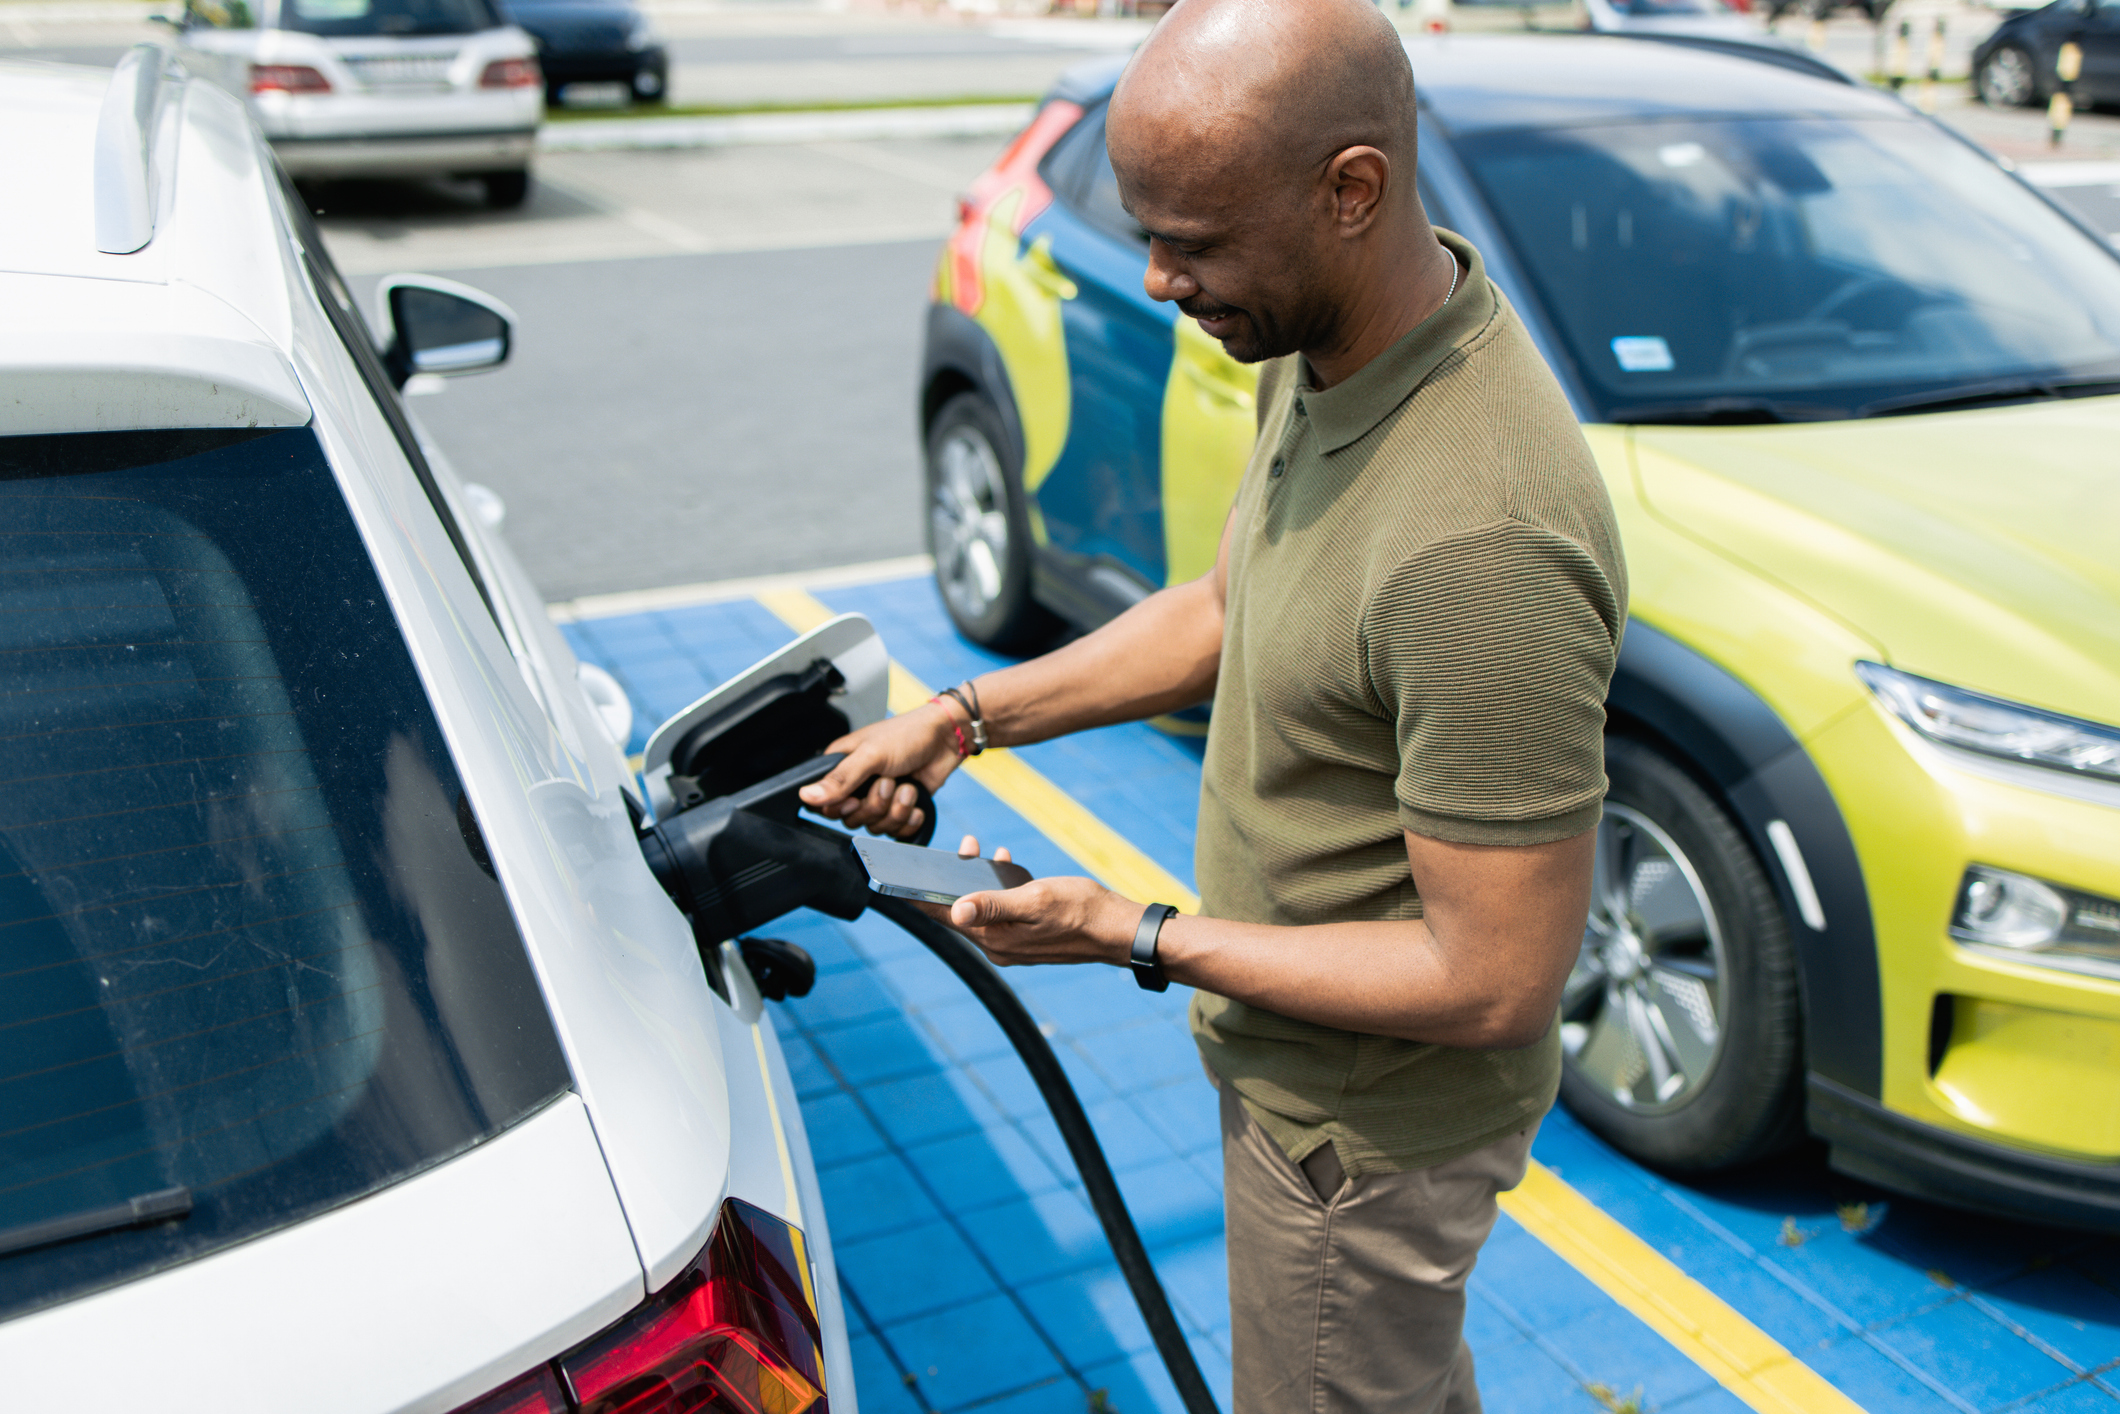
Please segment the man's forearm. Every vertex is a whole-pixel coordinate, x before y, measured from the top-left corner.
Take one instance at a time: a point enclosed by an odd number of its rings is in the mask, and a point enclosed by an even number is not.
[[[1211,582],[1204,578],[1159,591],[1089,635],[1041,657],[979,677],[976,685],[992,743],[1001,746],[1040,741],[1081,729],[1149,717],[1195,704],[1211,697],[1219,670],[1223,612]]]

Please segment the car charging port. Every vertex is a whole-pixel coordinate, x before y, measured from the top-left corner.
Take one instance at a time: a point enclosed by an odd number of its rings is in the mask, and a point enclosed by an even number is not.
[[[872,908],[925,945],[960,978],[1000,1024],[1043,1094],[1156,1346],[1189,1414],[1217,1414],[1217,1409],[1146,1252],[1079,1098],[1034,1017],[976,946],[908,900],[876,894],[847,833],[800,817],[799,789],[828,775],[844,756],[812,754],[850,728],[835,704],[841,674],[821,657],[796,671],[752,676],[726,704],[711,700],[696,705],[667,757],[666,800],[675,808],[658,820],[638,819],[641,848],[655,877],[690,919],[707,974],[726,1001],[721,943],[732,938],[761,995],[775,1001],[809,992],[816,968],[806,952],[787,943],[742,935],[804,906],[849,922]],[[921,788],[922,827],[913,843],[926,844],[935,831],[934,800]]]

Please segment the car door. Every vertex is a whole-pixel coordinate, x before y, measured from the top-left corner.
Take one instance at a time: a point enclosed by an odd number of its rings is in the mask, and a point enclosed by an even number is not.
[[[1114,615],[1166,582],[1167,564],[1161,500],[1162,404],[1173,352],[1174,308],[1149,300],[1141,283],[1148,241],[1122,207],[1104,145],[1105,107],[1100,104],[1066,134],[1044,161],[1044,176],[1058,199],[1024,231],[1027,242],[1045,236],[1050,259],[1075,292],[1061,304],[1069,370],[1071,413],[1066,441],[1051,471],[1026,490],[1041,522],[1039,592],[1070,600],[1091,596],[1089,619]]]
[[[2095,103],[2120,101],[2120,0],[2096,0],[2076,37],[2083,50],[2081,79],[2077,86],[2077,98]]]

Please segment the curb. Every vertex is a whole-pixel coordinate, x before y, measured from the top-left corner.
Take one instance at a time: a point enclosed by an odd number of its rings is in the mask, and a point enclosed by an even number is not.
[[[687,117],[579,120],[547,125],[539,131],[539,151],[590,151],[689,148],[730,145],[851,141],[903,138],[1009,136],[1022,129],[1034,115],[1034,104],[1009,103],[953,106],[718,115]]]

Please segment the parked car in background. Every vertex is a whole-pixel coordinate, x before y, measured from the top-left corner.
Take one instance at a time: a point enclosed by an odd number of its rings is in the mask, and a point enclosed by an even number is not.
[[[530,35],[504,20],[489,0],[257,0],[188,0],[177,29],[177,46],[189,67],[245,100],[286,170],[298,178],[457,176],[481,180],[490,206],[514,207],[526,198],[544,83]]]
[[[533,36],[543,70],[548,104],[559,105],[563,88],[572,83],[624,83],[635,102],[654,103],[664,102],[668,87],[668,54],[648,18],[633,0],[499,0],[510,19]]]
[[[1712,1171],[1772,1153],[1809,1127],[1842,1170],[1916,1195],[2038,1219],[2120,1229],[2120,484],[2120,260],[2096,235],[1971,145],[1887,96],[1759,58],[1615,37],[1528,34],[1410,41],[1420,100],[1420,192],[1434,220],[1469,237],[1555,371],[1603,468],[1627,548],[1633,604],[1609,704],[1608,795],[1589,927],[1563,1002],[1564,1102],[1630,1155],[1673,1171]],[[1085,629],[1210,566],[1255,432],[1254,373],[1141,286],[1150,242],[1122,206],[1102,131],[1116,63],[1072,72],[968,196],[936,269],[918,392],[937,586],[960,631],[995,648],[1026,650],[1064,624]]]
[[[461,483],[411,420],[397,388],[407,376],[478,372],[507,358],[512,316],[475,290],[419,275],[383,281],[381,348],[242,105],[142,46],[110,72],[0,63],[0,142],[9,151],[10,217],[0,228],[0,781],[0,1359],[9,1410],[526,1414],[675,1407],[800,1411],[853,1406],[847,1337],[818,1184],[780,1044],[740,950],[694,932],[649,871],[634,832],[640,787],[621,753],[631,714],[614,682],[579,667],[493,523],[498,504]]]
[[[1588,18],[1587,28],[1600,32],[1627,32],[1698,36],[1744,42],[1762,43],[1767,39],[1759,22],[1750,20],[1720,0],[1583,0]]]
[[[2079,104],[2120,103],[2120,0],[2058,0],[2040,8],[2009,13],[1972,54],[1973,80],[1978,97],[1991,106],[2002,107],[2046,103],[2060,82],[2057,67],[2061,46],[2073,42],[2082,50],[2081,72],[2071,91]]]

